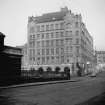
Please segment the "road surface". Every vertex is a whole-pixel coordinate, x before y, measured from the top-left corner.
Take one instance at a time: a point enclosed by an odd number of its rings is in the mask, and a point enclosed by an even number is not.
[[[0,90],[0,105],[76,105],[80,103],[82,103],[92,98],[96,96],[98,96],[104,92],[105,92],[105,71],[98,76],[93,78],[89,77],[84,77],[84,79],[80,81],[76,82],[59,83],[55,84],[51,84],[36,86],[21,87],[15,88],[4,89]],[[80,104],[82,105],[84,104]]]

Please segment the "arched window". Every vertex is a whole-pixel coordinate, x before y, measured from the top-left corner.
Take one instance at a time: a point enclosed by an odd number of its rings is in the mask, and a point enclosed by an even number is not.
[[[64,70],[65,74],[66,73],[70,72],[70,68],[69,67],[65,67]]]
[[[50,67],[48,67],[47,70],[48,73],[51,73],[52,72],[52,68]]]
[[[61,71],[60,67],[56,67],[55,69],[55,73],[59,73],[60,69]]]
[[[41,67],[39,68],[38,69],[38,73],[41,74],[44,72],[43,68]]]

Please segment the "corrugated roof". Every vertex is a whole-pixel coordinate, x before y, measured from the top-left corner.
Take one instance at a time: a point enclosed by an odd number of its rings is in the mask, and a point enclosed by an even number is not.
[[[44,14],[41,16],[35,17],[35,20],[39,23],[48,22],[52,21],[56,21],[63,20],[63,19],[67,12],[61,11],[62,12],[57,12]]]

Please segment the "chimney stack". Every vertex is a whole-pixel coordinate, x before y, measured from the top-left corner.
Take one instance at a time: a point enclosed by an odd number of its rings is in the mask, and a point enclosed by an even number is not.
[[[5,35],[4,34],[0,32],[0,49],[1,51],[4,45],[4,41]]]

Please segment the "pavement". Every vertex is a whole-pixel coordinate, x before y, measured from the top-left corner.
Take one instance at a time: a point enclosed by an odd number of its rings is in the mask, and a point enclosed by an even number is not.
[[[87,75],[85,76],[80,77],[74,76],[76,77],[72,77],[70,78],[72,79],[68,80],[54,81],[42,82],[31,83],[27,83],[15,85],[5,86],[1,86],[0,89],[14,88],[22,87],[29,86],[34,86],[45,85],[50,84],[63,83],[72,82],[76,82],[84,80],[89,78],[89,76]]]

